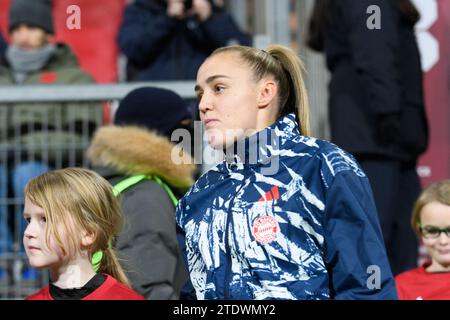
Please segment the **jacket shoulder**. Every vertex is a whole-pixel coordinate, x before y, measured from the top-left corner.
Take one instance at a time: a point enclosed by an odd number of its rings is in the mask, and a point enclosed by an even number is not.
[[[324,173],[333,177],[342,172],[351,172],[355,174],[359,177],[364,177],[366,176],[359,164],[352,154],[342,149],[336,145],[330,142],[323,140],[318,140],[319,147],[316,153],[316,157],[320,159],[322,166],[321,166]]]
[[[420,271],[421,267],[405,271],[395,276],[395,280],[397,284],[398,283],[408,282],[415,278],[420,274]]]
[[[144,300],[143,296],[142,296],[135,291],[116,280],[114,279],[115,280],[115,284],[114,285],[111,289],[111,298],[113,299],[126,300]]]
[[[143,296],[142,296],[113,277],[107,274],[105,274],[107,277],[103,284],[99,287],[93,292],[87,296],[82,299],[84,300],[144,300]]]
[[[123,202],[125,214],[138,216],[141,214],[149,215],[147,214],[155,215],[160,212],[149,212],[149,208],[158,209],[161,211],[174,211],[174,205],[166,190],[154,180],[145,180],[131,187],[123,192]]]
[[[51,71],[59,73],[58,82],[61,83],[92,83],[93,79],[90,74],[83,70],[80,65],[78,59],[70,47],[59,42],[56,46],[56,51],[54,56],[47,66],[45,71]]]
[[[305,155],[309,158],[319,162],[321,167],[325,170],[327,174],[334,176],[343,171],[351,171],[359,176],[364,177],[365,175],[357,161],[353,156],[353,155],[334,144],[328,141],[309,137],[300,136],[300,139],[293,146],[296,155]]]

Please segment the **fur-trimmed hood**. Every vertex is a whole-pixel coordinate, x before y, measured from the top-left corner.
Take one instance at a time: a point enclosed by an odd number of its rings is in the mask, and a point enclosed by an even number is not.
[[[142,174],[155,175],[164,180],[173,187],[184,188],[190,187],[193,183],[195,170],[194,160],[187,154],[178,153],[172,148],[177,148],[166,137],[160,136],[155,133],[143,128],[132,126],[106,126],[98,129],[95,133],[90,146],[87,151],[87,157],[94,167],[110,167],[125,175],[131,175]],[[175,164],[172,160],[172,154],[176,154],[181,160],[182,164]]]

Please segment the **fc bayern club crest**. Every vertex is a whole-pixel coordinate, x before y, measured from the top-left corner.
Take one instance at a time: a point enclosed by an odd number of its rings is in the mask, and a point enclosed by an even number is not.
[[[252,231],[255,240],[261,243],[268,243],[276,239],[278,231],[278,224],[274,217],[270,216],[262,216],[257,218],[253,224]]]

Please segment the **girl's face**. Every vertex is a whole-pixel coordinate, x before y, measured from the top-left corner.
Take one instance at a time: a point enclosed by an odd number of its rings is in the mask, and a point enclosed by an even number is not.
[[[229,52],[215,55],[207,59],[200,68],[197,75],[197,84],[195,90],[199,100],[200,117],[205,127],[208,137],[208,143],[214,148],[223,148],[230,145],[244,137],[248,136],[263,128],[258,128],[258,92],[259,88],[252,76],[251,70],[243,60],[239,58],[238,54]]]
[[[40,207],[34,204],[27,198],[25,198],[24,217],[28,225],[25,230],[23,240],[24,246],[31,266],[35,268],[52,268],[62,263],[64,259],[64,257],[59,247],[55,243],[51,235],[49,241],[49,247],[46,242],[45,232],[47,225],[44,210]]]
[[[421,223],[422,227],[425,231],[422,232],[422,238],[425,246],[432,259],[432,265],[429,267],[436,271],[443,271],[450,268],[450,237],[443,232],[437,235],[439,233],[438,229],[450,229],[450,206],[437,202],[430,202],[423,207],[421,211]],[[424,232],[429,234],[428,236],[424,235]],[[433,233],[436,237],[433,237]]]

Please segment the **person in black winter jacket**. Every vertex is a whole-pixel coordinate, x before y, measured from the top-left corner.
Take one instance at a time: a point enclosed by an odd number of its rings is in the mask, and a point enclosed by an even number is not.
[[[426,150],[428,142],[428,132],[422,88],[422,74],[419,53],[414,33],[414,24],[419,20],[419,13],[409,0],[317,0],[310,23],[308,44],[313,49],[325,52],[328,68],[331,72],[331,81],[329,85],[329,117],[333,142],[352,153],[361,164],[370,179],[379,213],[386,245],[392,269],[394,274],[416,267],[418,251],[415,235],[407,226],[414,201],[420,192],[420,184],[416,169],[417,159]]]
[[[7,45],[7,44],[4,39],[2,35],[1,34],[0,32],[0,63],[4,60],[4,56]]]
[[[194,0],[190,1],[178,0],[137,0],[126,8],[122,25],[119,32],[118,43],[121,50],[128,59],[127,71],[129,80],[194,80],[199,66],[210,53],[216,48],[231,44],[251,45],[251,38],[239,30],[231,16],[212,0]]]
[[[178,299],[182,288],[189,277],[179,247],[176,233],[175,214],[175,204],[170,192],[177,198],[181,197],[186,189],[193,183],[195,168],[194,161],[185,153],[185,164],[176,165],[172,160],[173,144],[170,140],[171,132],[178,128],[189,128],[189,124],[192,120],[181,97],[170,90],[144,87],[132,91],[122,100],[116,113],[113,126],[106,126],[98,129],[87,152],[87,156],[93,168],[115,186],[126,178],[139,175],[153,176],[151,179],[144,179],[121,192],[122,204],[125,225],[117,240],[116,247],[133,289],[148,299],[161,300]],[[158,179],[164,182],[172,191],[168,192]]]

